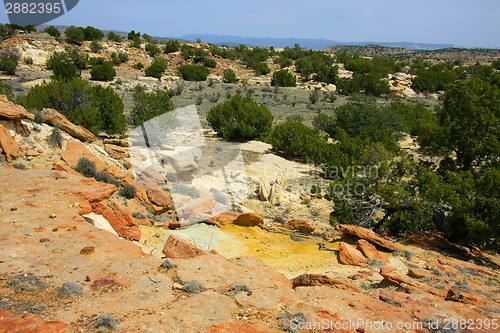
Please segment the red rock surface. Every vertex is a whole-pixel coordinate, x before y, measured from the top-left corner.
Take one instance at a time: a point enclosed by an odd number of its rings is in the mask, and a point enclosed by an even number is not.
[[[13,120],[20,120],[25,119],[34,120],[34,114],[28,113],[23,107],[13,103],[8,100],[7,96],[3,95],[0,95],[0,117],[1,117]]]
[[[82,178],[80,175],[78,178],[78,182],[73,189],[72,193],[76,193],[81,197],[91,203],[96,202],[100,202],[112,196],[117,190],[116,185],[103,183],[97,181],[93,178]],[[84,186],[91,186],[92,190],[90,191],[85,190],[83,191],[79,190],[79,188]]]
[[[170,235],[166,242],[162,251],[165,256],[169,258],[176,258],[185,259],[209,254],[204,250],[200,249],[188,242],[174,235]]]
[[[124,207],[113,200],[111,200],[106,204],[100,202],[92,203],[93,212],[97,214],[102,215],[110,224],[113,228],[118,234],[118,235],[127,237],[129,240],[133,240],[137,241],[140,240],[141,232],[139,228],[135,222],[130,212]]]
[[[215,325],[210,326],[206,328],[206,333],[279,333],[283,331],[277,330],[263,326],[234,322],[232,323],[226,323]]]
[[[340,242],[339,247],[339,261],[344,264],[364,267],[367,266],[366,259],[361,252],[351,245],[344,242]]]
[[[146,193],[150,203],[154,204],[156,206],[161,207],[164,211],[169,210],[173,208],[173,202],[168,194],[168,193],[163,190],[159,189],[147,189]]]
[[[78,176],[82,177],[80,174],[73,169],[67,165],[63,163],[58,162],[54,162],[53,165],[53,170],[61,171],[71,173]]]
[[[233,224],[241,226],[250,227],[258,226],[261,227],[264,225],[264,220],[263,218],[260,214],[253,212],[249,213],[245,213],[238,216],[233,222]]]
[[[387,249],[391,251],[400,251],[403,249],[399,245],[395,244],[390,241],[385,239],[371,230],[364,228],[356,226],[350,225],[344,225],[340,224],[335,227],[337,231],[364,239],[371,243],[376,244]]]
[[[17,143],[12,137],[8,129],[7,129],[1,125],[0,126],[0,147],[2,150],[4,155],[5,155],[7,162],[11,162],[17,158],[18,158],[20,154],[20,150],[18,145]]]
[[[130,156],[127,148],[111,144],[105,144],[105,149],[108,154],[113,158],[118,159],[122,159],[127,158]]]
[[[240,214],[235,212],[225,212],[223,213],[218,215],[210,218],[208,221],[209,223],[218,225],[220,226],[233,224],[234,221],[238,218]]]
[[[311,286],[329,286],[338,289],[345,290],[349,290],[359,292],[360,290],[356,287],[348,283],[320,274],[304,274],[292,279],[293,288],[304,286],[310,287]]]
[[[292,230],[296,230],[300,232],[308,235],[312,233],[315,229],[316,228],[311,225],[307,222],[307,221],[299,219],[295,219],[287,222],[284,226],[287,229]]]
[[[95,136],[89,131],[82,126],[78,126],[69,121],[66,117],[53,109],[45,108],[41,110],[41,114],[44,118],[46,122],[54,126],[58,127],[65,132],[78,139],[84,142],[90,142],[95,141]]]
[[[76,167],[79,159],[83,157],[87,158],[92,161],[96,164],[96,170],[99,172],[104,171],[107,167],[105,163],[101,159],[95,155],[86,147],[84,143],[71,139],[68,143],[65,151],[61,154],[61,158],[71,167]]]
[[[388,264],[388,260],[386,256],[379,252],[375,246],[371,244],[367,241],[363,239],[359,239],[356,244],[357,245],[357,249],[367,258],[376,260],[380,261],[386,265]]]
[[[0,333],[12,333],[16,332],[29,333],[65,333],[69,332],[66,324],[59,321],[46,321],[35,315],[27,313],[23,314],[15,314],[0,310]]]

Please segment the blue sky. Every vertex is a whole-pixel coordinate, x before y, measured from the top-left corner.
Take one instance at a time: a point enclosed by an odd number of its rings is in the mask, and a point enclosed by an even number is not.
[[[494,0],[361,0],[312,0],[308,1],[288,0],[175,0],[119,0],[80,0],[79,4],[70,12],[50,22],[55,25],[64,25],[93,26],[103,29],[126,31],[135,30],[152,35],[177,37],[188,34],[210,34],[284,38],[288,37],[329,39],[344,42],[360,41],[435,43],[453,44],[468,47],[500,47],[500,0]],[[0,22],[7,22],[7,17],[2,9],[0,16]]]

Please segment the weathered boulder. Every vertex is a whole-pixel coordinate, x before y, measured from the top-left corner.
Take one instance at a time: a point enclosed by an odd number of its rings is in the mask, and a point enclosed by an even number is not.
[[[110,224],[119,236],[124,236],[130,240],[134,240],[136,241],[140,240],[141,232],[139,228],[135,222],[130,212],[126,208],[111,199],[107,204],[99,202],[92,204],[93,212],[97,214],[102,215]]]
[[[8,100],[7,96],[3,95],[0,95],[0,117],[9,119],[14,120],[20,120],[25,119],[34,120],[35,116],[32,114],[26,111],[23,107],[13,103]]]
[[[271,190],[268,184],[267,183],[266,178],[264,175],[259,181],[258,187],[258,191],[259,199],[262,201],[267,201],[269,198],[270,192]]]
[[[387,249],[391,251],[400,251],[403,249],[399,245],[395,244],[390,241],[385,239],[371,230],[364,228],[356,226],[350,225],[344,225],[340,224],[335,227],[337,231],[364,239],[370,242],[378,245]]]
[[[65,132],[74,137],[82,141],[86,142],[90,142],[95,141],[95,136],[89,131],[82,126],[78,126],[69,121],[66,117],[55,110],[54,109],[44,108],[41,112],[42,117],[44,118],[46,122],[54,126],[58,127]]]
[[[233,224],[234,222],[240,215],[239,213],[227,211],[216,216],[214,216],[207,220],[207,223],[214,224],[220,226]]]
[[[116,145],[110,144],[105,144],[104,147],[106,152],[112,157],[119,160],[122,159],[127,158],[130,156],[127,148]]]
[[[81,178],[78,183],[87,190],[81,192],[78,186],[73,187],[74,192],[84,199],[91,203],[96,202],[100,202],[111,197],[112,194],[117,191],[116,185],[103,183],[97,181],[93,178]],[[87,189],[92,189],[88,191]]]
[[[296,230],[300,232],[308,235],[312,233],[315,229],[316,228],[311,225],[307,222],[307,221],[299,219],[289,220],[284,226],[285,228],[291,230]]]
[[[172,166],[176,172],[177,178],[182,181],[192,181],[195,173],[198,171],[199,164],[202,153],[199,148],[188,148],[190,149],[179,150],[174,153],[167,156],[167,160]]]
[[[15,314],[0,310],[0,332],[26,332],[49,333],[64,333],[69,332],[67,325],[59,321],[46,321],[40,317],[29,313]]]
[[[448,291],[446,296],[446,300],[468,304],[476,306],[483,308],[489,308],[493,310],[496,309],[496,310],[500,309],[500,303],[498,303],[485,296],[481,295],[480,293],[469,290],[465,290],[465,287],[455,286]]]
[[[95,155],[89,150],[85,144],[79,141],[71,139],[68,143],[65,151],[61,154],[61,158],[71,167],[76,167],[80,158],[84,157],[94,162],[96,166],[96,170],[99,172],[103,171],[108,168],[105,163],[101,159]]]
[[[415,280],[408,276],[401,275],[393,268],[388,267],[386,268],[381,268],[380,273],[383,277],[389,281],[397,284],[404,288],[407,291],[411,293],[421,293],[425,292],[445,298],[448,292],[445,290],[435,288],[424,283],[421,283]]]
[[[263,228],[264,224],[264,220],[263,218],[260,214],[253,212],[249,213],[245,213],[238,216],[233,222],[233,224],[241,226],[250,227],[258,226]]]
[[[56,162],[54,162],[53,165],[52,169],[54,170],[71,173],[81,177],[81,175],[73,169],[67,165],[62,163]]]
[[[379,261],[386,265],[388,264],[388,260],[387,257],[381,254],[374,245],[371,244],[367,241],[363,239],[359,239],[356,244],[358,249],[365,257],[370,259]]]
[[[288,178],[286,172],[286,170],[281,170],[278,174],[273,185],[272,185],[269,196],[268,201],[273,205],[280,203],[282,195],[286,185]]]
[[[104,142],[104,144],[109,144],[118,146],[123,147],[129,147],[130,145],[129,141],[125,139],[105,139]]]
[[[198,248],[190,243],[174,235],[170,235],[166,242],[162,251],[164,255],[168,258],[173,258],[186,259],[209,254],[205,250]]]
[[[363,267],[367,266],[366,259],[363,254],[351,245],[344,242],[340,242],[339,247],[339,261],[344,264],[348,265],[359,266]]]
[[[163,190],[159,189],[148,189],[146,190],[147,196],[148,198],[151,203],[162,208],[166,210],[172,209],[173,205],[173,202],[168,194],[168,193]]]
[[[19,147],[17,143],[12,137],[8,129],[7,129],[1,125],[0,126],[0,147],[6,159],[9,163],[13,161],[15,159],[19,157],[20,153],[20,151]]]
[[[320,274],[303,274],[298,276],[291,280],[294,288],[302,286],[320,286],[324,285],[343,290],[349,290],[359,292],[358,288],[348,283]]]

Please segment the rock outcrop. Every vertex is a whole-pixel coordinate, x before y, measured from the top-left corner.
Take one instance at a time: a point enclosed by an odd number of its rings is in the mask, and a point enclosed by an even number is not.
[[[0,118],[5,118],[18,121],[23,119],[34,120],[35,117],[34,114],[28,113],[23,107],[13,103],[8,100],[7,96],[3,95],[0,95]]]
[[[379,261],[386,265],[388,264],[388,260],[387,257],[381,254],[374,245],[371,244],[367,241],[363,239],[359,239],[356,244],[357,248],[366,258]]]
[[[0,310],[0,332],[26,332],[49,333],[68,333],[69,331],[65,323],[58,321],[46,321],[40,317],[29,313],[15,314]]]
[[[351,245],[344,242],[340,242],[339,247],[339,261],[344,264],[348,265],[359,266],[363,267],[367,266],[366,259],[361,252]]]
[[[303,274],[291,280],[292,282],[293,288],[304,286],[308,287],[315,286],[329,286],[337,289],[344,290],[349,290],[359,292],[360,290],[356,287],[350,284],[327,276],[328,275],[316,274]]]
[[[314,227],[307,222],[307,221],[299,219],[289,220],[285,225],[284,223],[284,228],[291,230],[296,230],[302,233],[309,235],[315,230],[315,227]]]
[[[124,207],[115,201],[110,199],[107,204],[107,205],[101,202],[94,203],[92,204],[93,212],[97,214],[102,215],[109,223],[117,233],[118,235],[134,241],[139,241],[141,236],[141,232],[138,226],[135,222],[130,212]]]
[[[44,118],[46,122],[54,126],[58,127],[65,132],[74,137],[84,142],[91,142],[96,140],[95,136],[89,131],[83,127],[75,125],[66,118],[66,117],[55,110],[54,109],[44,108],[41,112],[42,117]]]
[[[11,162],[20,156],[20,149],[17,143],[13,138],[10,133],[8,129],[7,129],[1,125],[0,126],[0,147],[7,161],[7,162]]]
[[[281,170],[278,174],[273,185],[272,186],[269,195],[268,201],[273,205],[280,203],[283,192],[287,183],[288,179],[286,172],[286,170]]]
[[[264,225],[264,220],[263,218],[260,214],[253,212],[249,213],[245,213],[238,216],[233,222],[233,224],[246,227],[255,227],[253,226],[263,227]]]
[[[357,226],[349,225],[344,225],[340,224],[335,227],[337,231],[364,239],[371,243],[376,244],[387,249],[391,251],[401,251],[402,249],[400,246],[390,241],[385,239],[371,230]]]
[[[71,139],[68,143],[65,151],[61,154],[61,158],[71,167],[76,167],[79,159],[84,157],[94,162],[96,166],[96,170],[99,172],[103,171],[107,169],[107,165],[98,157],[90,151],[85,144],[79,141]]]
[[[183,259],[192,258],[203,255],[207,255],[209,253],[202,249],[198,248],[185,240],[174,235],[170,235],[165,244],[163,248],[162,253],[168,258],[174,258]]]

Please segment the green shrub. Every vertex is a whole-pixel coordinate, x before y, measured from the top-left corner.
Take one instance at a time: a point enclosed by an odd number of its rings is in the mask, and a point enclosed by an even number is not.
[[[99,85],[92,85],[87,81],[80,79],[73,79],[71,80],[54,80],[33,86],[26,96],[26,106],[28,110],[40,110],[43,108],[54,108],[67,117],[71,122],[84,127],[95,134],[104,131],[109,134],[122,134],[126,128],[126,119],[123,113],[124,106],[122,100],[112,87],[104,88]]]
[[[149,93],[145,92],[133,94],[134,104],[131,114],[132,120],[135,125],[141,125],[142,123],[174,109],[174,106],[169,96],[167,91],[163,89],[164,90],[158,90],[154,92]]]
[[[184,60],[187,60],[191,58],[194,54],[194,47],[191,46],[187,44],[182,44],[181,49],[181,54]]]
[[[295,87],[296,85],[296,77],[286,69],[282,69],[284,70],[279,70],[273,73],[273,78],[272,76],[271,84],[272,86],[283,87]]]
[[[99,41],[94,40],[90,43],[89,48],[90,48],[92,52],[97,53],[103,49],[102,45],[98,42]]]
[[[77,45],[81,45],[84,40],[85,40],[84,29],[80,27],[72,26],[69,27],[65,29],[65,38],[68,43]]]
[[[108,40],[120,43],[121,41],[122,43],[123,38],[119,35],[112,31],[109,31],[107,35]]]
[[[56,78],[60,78],[66,80],[70,80],[74,78],[78,78],[82,75],[80,71],[75,64],[66,60],[62,61],[58,62],[53,69],[54,77]]]
[[[145,45],[145,50],[151,57],[155,57],[161,53],[161,52],[160,48],[157,45],[149,43]]]
[[[133,65],[133,68],[138,70],[142,70],[144,68],[144,64],[141,62],[137,62],[137,63]]]
[[[88,64],[88,55],[82,52],[77,48],[73,47],[73,48],[68,47],[64,52],[55,52],[47,59],[46,64],[47,69],[53,70],[59,62],[71,62],[76,65],[78,69],[86,69]]]
[[[275,127],[270,135],[269,142],[272,146],[274,151],[282,153],[287,156],[293,157],[312,158],[313,156],[320,147],[325,147],[327,140],[324,135],[320,134],[319,130],[304,125],[300,120],[294,119],[288,119],[283,123]]]
[[[87,27],[83,29],[84,39],[84,40],[91,41],[99,41],[105,36],[103,32],[100,30],[96,28],[89,26],[87,26]]]
[[[237,77],[235,73],[232,69],[225,69],[223,72],[223,81],[226,83],[234,83],[238,81]]]
[[[129,32],[127,37],[129,40],[140,39],[141,35],[141,33],[139,32],[136,33],[135,30],[131,30],[133,31]]]
[[[124,63],[128,61],[129,59],[128,53],[126,52],[119,52],[118,54],[118,58],[122,64],[123,63]]]
[[[156,78],[160,80],[162,75],[165,71],[167,67],[167,63],[166,59],[159,57],[158,57],[154,59],[152,63],[149,67],[145,69],[145,72],[146,76],[150,76]]]
[[[203,61],[203,64],[207,67],[211,68],[215,68],[217,64],[216,60],[214,59],[209,58],[205,58]]]
[[[0,81],[0,94],[5,95],[7,96],[9,100],[11,100],[15,97],[14,96],[12,92],[12,88],[6,83],[1,80]]]
[[[80,157],[78,161],[76,168],[75,166],[75,171],[76,171],[85,177],[90,178],[95,177],[97,172],[96,171],[96,167],[95,162],[92,161],[87,158],[83,157]]]
[[[141,49],[141,39],[137,37],[138,38],[134,38],[130,44],[130,46],[136,48]]]
[[[33,58],[29,56],[27,58],[26,56],[23,60],[23,62],[27,65],[32,65],[33,63]]]
[[[111,184],[117,186],[115,187],[120,187],[121,183],[121,181],[111,176],[109,173],[105,172],[100,172],[96,174],[95,179],[100,182],[105,183]]]
[[[309,99],[312,105],[313,104],[314,104],[319,100],[320,94],[318,90],[314,90],[309,93]]]
[[[194,52],[193,57],[193,61],[196,63],[204,62],[208,54],[209,53],[202,48],[197,48]]]
[[[137,189],[134,185],[128,184],[126,184],[120,189],[119,194],[122,196],[128,199],[130,199],[134,198],[137,191]]]
[[[202,65],[192,65],[188,64],[186,65],[180,65],[178,68],[178,72],[181,77],[185,80],[190,81],[202,81],[206,80],[210,71],[206,66]]]
[[[239,93],[228,100],[212,107],[207,114],[207,120],[210,125],[217,134],[227,140],[250,140],[265,136],[271,129],[273,118],[271,111],[263,105],[258,105],[249,94],[244,99]]]
[[[44,32],[48,33],[50,36],[55,37],[60,37],[61,34],[58,29],[53,26],[49,26],[44,29]]]
[[[180,48],[180,42],[176,40],[168,40],[166,43],[165,47],[164,45],[164,53],[168,54],[169,53],[177,52]]]
[[[64,139],[58,126],[54,127],[49,136],[47,136],[47,141],[52,147],[61,149],[62,148]]]
[[[267,64],[268,63],[258,62],[254,62],[252,67],[255,71],[257,75],[264,75],[269,74],[271,70]]]
[[[91,57],[90,59],[89,57],[88,64],[91,66],[102,65],[107,61],[102,57]]]
[[[90,72],[91,76],[91,80],[102,81],[109,81],[113,80],[116,76],[116,71],[113,67],[113,66],[111,62],[105,62],[104,64],[98,65],[93,66],[92,70]]]
[[[0,61],[0,70],[2,70],[5,74],[10,75],[15,75],[18,64],[18,59],[14,56],[9,56],[2,58]]]

